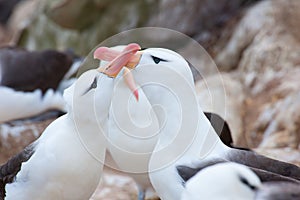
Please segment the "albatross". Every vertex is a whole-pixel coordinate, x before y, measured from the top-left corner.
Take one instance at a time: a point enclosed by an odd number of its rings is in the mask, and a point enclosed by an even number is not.
[[[107,123],[113,88],[114,79],[112,77],[122,69],[118,62],[139,50],[133,47],[129,49],[113,63],[109,69],[98,68],[90,70],[82,74],[76,82],[65,91],[64,96],[68,106],[68,112],[56,120],[47,127],[40,138],[24,149],[24,151],[11,158],[8,162],[0,167],[0,189],[1,199],[14,200],[34,200],[47,199],[76,200],[89,199],[98,185],[101,176],[105,154],[106,144],[104,133],[107,129]]]
[[[217,200],[223,199],[221,200],[254,200],[255,194],[256,192],[262,185],[260,180],[253,171],[246,167],[240,164],[232,163],[221,163],[223,164],[218,164],[205,168],[199,172],[189,180],[186,182],[184,191],[182,194],[181,200],[198,200],[202,199]]]
[[[54,50],[34,51],[28,51],[24,49],[15,47],[2,47],[0,51],[0,123],[3,123],[8,121],[21,119],[38,115],[46,111],[55,110],[66,112],[66,106],[62,94],[62,90],[70,86],[71,81],[70,77],[78,70],[80,61],[71,53],[59,52]]]
[[[145,195],[145,188],[151,188],[151,184],[147,174],[148,170],[148,163],[153,150],[158,139],[159,125],[155,114],[143,91],[134,83],[132,75],[129,69],[125,66],[123,70],[116,76],[113,95],[112,99],[112,103],[109,114],[110,118],[109,119],[107,137],[108,141],[107,146],[109,152],[117,166],[111,166],[132,177],[136,182],[139,190],[138,199],[144,199]],[[100,66],[109,66],[108,62],[103,62],[103,60],[112,60],[119,55],[117,50],[125,52],[127,51],[128,46],[117,46],[110,49],[103,47],[98,48],[94,53],[94,58],[101,60]],[[135,57],[131,57],[128,62],[131,63]],[[138,45],[136,44],[130,44],[129,47],[133,45]],[[111,55],[112,52],[116,54]]]
[[[182,194],[181,200],[198,200],[202,199],[221,200],[219,199],[238,200],[242,199],[245,200],[295,200],[300,198],[300,184],[281,181],[277,181],[262,183],[256,174],[252,170],[245,166],[237,163],[228,162],[226,163],[221,163],[210,166],[199,171],[185,183],[185,188]],[[185,170],[190,171],[188,167],[185,169],[181,168],[179,174]]]
[[[184,189],[182,177],[177,174],[177,166],[184,165],[192,167],[204,167],[221,162],[235,162],[250,166],[262,181],[283,180],[294,182],[300,181],[300,169],[295,165],[271,159],[246,150],[230,148],[223,143],[218,136],[212,125],[203,112],[197,102],[192,73],[187,62],[182,56],[175,52],[167,49],[159,48],[149,48],[135,53],[131,58],[130,62],[123,64],[129,68],[132,68],[131,72],[137,84],[146,96],[156,115],[160,127],[159,138],[149,160],[149,170],[148,175],[152,185],[160,198],[164,200],[174,200],[179,199]],[[114,50],[106,49],[106,55],[104,59],[111,60],[119,54]],[[164,109],[154,109],[158,105]],[[135,162],[140,163],[137,159]]]

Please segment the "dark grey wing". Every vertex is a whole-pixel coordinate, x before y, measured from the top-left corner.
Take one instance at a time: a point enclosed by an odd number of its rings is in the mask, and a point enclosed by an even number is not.
[[[183,181],[187,181],[198,172],[205,168],[213,165],[218,163],[231,162],[239,163],[247,166],[256,173],[262,182],[277,181],[284,181],[294,183],[300,183],[300,168],[295,165],[268,158],[268,157],[263,156],[251,151],[243,150],[232,149],[228,155],[224,158],[212,159],[200,160],[192,162],[194,164],[188,165],[180,165],[176,166],[177,172],[181,177]]]
[[[230,147],[232,147],[233,141],[231,134],[231,132],[229,126],[225,120],[222,117],[215,113],[205,112],[204,113],[205,115],[208,119],[216,132],[219,136],[222,142],[226,145]]]
[[[21,168],[22,163],[28,161],[31,156],[33,155],[34,151],[35,144],[34,143],[28,146],[21,152],[9,159],[4,165],[0,166],[0,198],[1,200],[4,199],[5,195],[5,186],[7,183],[11,183],[14,181],[15,177],[20,170]]]
[[[298,184],[291,183],[287,182],[270,182],[262,185],[262,187],[257,191],[256,195],[255,200],[299,200],[300,198],[300,185]]]
[[[222,142],[226,145],[233,148],[242,150],[251,151],[250,149],[242,147],[238,147],[233,145],[233,141],[231,131],[228,124],[222,117],[215,113],[205,112],[204,113],[205,115],[208,119],[216,132],[219,136]]]
[[[1,180],[0,182],[0,200],[4,200],[5,196],[5,185]]]
[[[260,179],[263,183],[274,181],[282,181],[291,183],[300,184],[300,181],[296,179],[285,176],[268,171],[252,167],[249,167]]]
[[[25,123],[42,122],[46,120],[53,119],[55,119],[67,113],[64,112],[59,110],[48,110],[36,116],[30,117],[20,119],[12,120],[14,121],[5,122],[12,126],[16,126],[21,125]]]
[[[192,63],[187,60],[186,61],[188,64],[190,68],[193,75],[194,82],[196,82],[203,79],[203,78],[199,71],[196,67],[192,65]]]
[[[180,165],[176,166],[177,171],[179,175],[185,183],[187,181],[197,173],[203,169],[210,166],[214,165],[214,164],[227,162],[227,160],[223,159],[209,159],[211,160],[207,160],[197,161],[197,163],[194,162],[193,164],[188,166],[186,165]]]
[[[201,170],[198,170],[200,169],[189,167],[190,166],[180,165],[176,167],[178,173],[181,178],[182,178],[183,182],[186,182],[187,181]]]
[[[227,154],[226,159],[227,160],[231,162],[234,162],[242,164],[247,166],[250,167],[263,170],[267,172],[271,172],[278,175],[288,177],[293,179],[300,180],[300,169],[298,166],[288,163],[276,160],[263,156],[251,151],[239,150],[235,149],[231,149],[229,153]],[[262,177],[258,174],[262,179],[263,177],[262,181],[269,181],[268,176],[264,176]]]

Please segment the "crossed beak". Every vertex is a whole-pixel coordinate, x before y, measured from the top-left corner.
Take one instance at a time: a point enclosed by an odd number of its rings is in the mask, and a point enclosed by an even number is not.
[[[138,44],[132,43],[128,45],[127,45],[122,52],[105,47],[101,47],[97,48],[94,52],[94,59],[104,60],[105,61],[109,61],[109,63],[103,66],[100,66],[97,70],[100,72],[105,74],[110,77],[116,77],[123,67],[125,67],[124,73],[123,75],[125,82],[129,88],[133,93],[136,99],[138,100],[138,90],[135,83],[134,79],[129,69],[132,69],[136,67],[140,60],[142,55],[141,48]]]

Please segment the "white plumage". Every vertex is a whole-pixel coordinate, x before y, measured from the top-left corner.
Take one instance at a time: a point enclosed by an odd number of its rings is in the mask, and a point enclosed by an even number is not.
[[[16,91],[11,88],[3,86],[0,86],[0,123],[12,120],[19,119],[36,115],[41,113],[47,110],[54,109],[66,111],[66,107],[65,102],[61,93],[60,92],[56,92],[52,89],[48,89],[43,96],[41,89],[36,89],[35,91],[31,92]]]
[[[106,126],[108,117],[108,111],[110,104],[113,85],[113,79],[101,74],[96,70],[91,70],[86,72],[69,88],[65,92],[64,96],[68,105],[68,114],[64,115],[56,120],[48,126],[42,135],[34,144],[34,152],[27,162],[23,163],[19,172],[14,182],[6,185],[6,200],[16,200],[55,199],[72,200],[76,199],[80,200],[89,198],[93,193],[100,180],[105,154],[106,143],[103,134],[106,130]]]
[[[150,103],[148,102],[147,98],[143,92],[142,88],[138,89],[139,97],[137,101],[124,82],[123,77],[119,76],[115,82],[114,93],[112,101],[112,105],[110,111],[108,141],[108,148],[114,160],[118,166],[119,170],[126,173],[135,179],[141,192],[150,187],[151,189],[151,184],[148,178],[148,164],[154,148],[159,136],[159,126],[158,121]],[[120,101],[121,98],[124,101]],[[145,194],[139,194],[143,196]]]
[[[245,166],[239,164],[233,163],[223,163],[211,166],[204,169],[199,172],[188,181],[185,186],[186,187],[182,195],[181,200],[198,200],[202,199],[217,200],[254,200],[255,196],[256,190],[260,188],[261,184],[259,179],[254,172]]]
[[[139,63],[132,72],[137,83],[142,86],[150,82],[155,82],[160,84],[154,84],[143,87],[143,90],[147,97],[151,105],[159,105],[164,109],[156,110],[156,115],[160,124],[160,137],[152,155],[149,165],[150,170],[149,174],[152,185],[160,198],[165,200],[174,199],[179,199],[183,190],[182,181],[177,173],[176,166],[184,163],[188,163],[205,155],[209,152],[209,156],[219,155],[220,156],[226,154],[227,147],[222,143],[202,111],[197,102],[192,74],[187,62],[178,54],[170,50],[157,48],[153,49],[146,49],[143,54]],[[162,60],[155,64],[153,56]]]
[[[56,91],[50,88],[43,94],[40,88],[36,88],[33,92],[25,91],[17,91],[12,88],[4,86],[0,86],[0,123],[2,123],[13,120],[26,118],[27,117],[32,117],[40,114],[46,111],[51,110],[58,110],[66,112],[66,103],[63,97],[63,91],[75,82],[77,78],[70,78],[78,69],[82,61],[75,61],[66,73],[64,77],[60,82]],[[0,85],[1,83],[1,65],[0,67]]]
[[[137,87],[139,96],[137,100],[132,93],[126,84],[125,77],[125,70],[122,70],[116,78],[114,84],[112,102],[109,114],[109,121],[108,126],[109,128],[107,136],[108,142],[108,150],[117,166],[110,166],[112,167],[116,167],[119,171],[133,177],[137,184],[139,189],[139,199],[143,199],[146,191],[153,192],[151,184],[148,175],[148,164],[154,148],[158,140],[159,135],[159,126],[158,121],[152,107],[144,93],[142,88]],[[110,48],[116,51],[121,51],[126,47],[122,45]],[[99,66],[105,66],[108,62],[101,61]]]
[[[192,167],[217,162],[224,162],[231,161],[241,163],[255,167],[257,166],[259,172],[263,174],[264,181],[276,178],[283,180],[295,179],[294,181],[300,180],[299,174],[300,169],[296,166],[267,158],[256,154],[250,151],[232,149],[223,144],[209,121],[199,106],[197,101],[192,73],[187,62],[178,54],[170,50],[158,48],[150,48],[136,53],[128,62],[123,64],[129,67],[134,68],[131,72],[138,86],[142,86],[138,90],[144,100],[140,104],[130,97],[130,91],[124,86],[116,87],[117,93],[122,93],[126,94],[117,98],[125,104],[116,110],[124,112],[110,112],[110,115],[120,120],[112,123],[110,118],[109,133],[110,147],[113,157],[120,169],[131,172],[141,188],[140,192],[148,188],[147,182],[149,178],[152,185],[159,197],[163,200],[179,200],[184,190],[182,177],[178,174],[177,166],[184,165]],[[140,135],[150,136],[154,134],[147,131],[143,132],[128,129],[137,125],[128,120],[127,111],[128,106],[137,107],[133,112],[137,118],[142,117],[140,121],[144,123],[149,119],[153,119],[154,129],[156,131],[158,125],[159,131],[157,139],[153,138],[146,140],[136,139]],[[104,59],[112,60],[119,55],[118,51],[102,48],[95,52],[105,52],[105,56],[98,56]],[[142,166],[142,168],[148,168],[148,174],[141,176],[135,177],[134,172],[139,172],[138,166]],[[151,157],[140,157],[136,155],[146,150],[152,150]],[[153,114],[148,115],[150,109],[153,109]],[[130,87],[131,91],[135,92],[134,86]],[[139,199],[143,199],[143,195],[139,195]],[[270,168],[270,163],[275,166]]]

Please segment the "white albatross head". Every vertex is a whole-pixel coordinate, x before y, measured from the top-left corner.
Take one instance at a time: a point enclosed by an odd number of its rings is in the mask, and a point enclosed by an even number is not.
[[[134,94],[136,96],[137,96],[136,92],[137,88],[134,82],[136,81],[138,85],[143,85],[149,76],[153,82],[153,76],[160,80],[168,78],[171,82],[172,80],[174,84],[178,84],[178,78],[171,78],[175,73],[179,75],[192,86],[194,85],[193,75],[186,60],[179,54],[171,50],[162,48],[150,48],[142,50],[136,50],[134,53],[131,51],[127,58],[118,64],[122,63],[124,67],[131,69],[135,81],[131,78],[127,78],[127,84]],[[121,53],[118,49],[103,47],[101,47],[95,50],[94,57],[100,60],[107,61],[111,61],[102,68],[107,69],[114,65],[116,60],[127,52],[129,48],[139,47],[138,45],[133,43],[124,48],[124,49]],[[119,70],[118,72],[112,73],[114,77],[118,75]]]
[[[256,190],[260,188],[261,182],[254,172],[253,172],[248,168],[246,166],[234,163],[224,163],[218,164],[205,168],[199,172],[186,183],[186,187],[182,195],[181,200],[200,200],[204,199],[215,200],[242,200],[254,200]]]
[[[149,48],[139,52],[141,55],[139,62],[135,65],[136,69],[137,69],[144,65],[150,65],[154,67],[156,66],[159,67],[165,67],[170,70],[176,72],[180,74],[188,81],[193,85],[194,84],[193,79],[192,73],[186,60],[179,54],[171,50],[162,48]],[[137,80],[141,75],[141,79],[143,75],[139,73],[139,76],[135,76]]]
[[[68,112],[74,114],[84,120],[84,118],[93,120],[95,110],[93,109],[97,108],[97,113],[108,113],[110,103],[111,95],[113,88],[113,80],[104,74],[100,73],[96,68],[91,70],[87,71],[80,76],[77,81],[64,91],[64,98],[67,103],[68,107]]]
[[[92,109],[98,113],[108,113],[112,95],[113,89],[113,78],[120,72],[123,67],[123,63],[126,63],[132,54],[136,53],[140,48],[138,45],[128,45],[125,51],[112,60],[109,64],[109,66],[101,66],[97,69],[89,70],[85,72],[79,77],[77,81],[64,91],[64,98],[67,104],[69,112],[74,112],[76,109],[76,115],[77,115],[83,118],[87,115],[93,116],[93,113],[89,113],[90,109],[88,111],[87,108],[88,107]],[[96,53],[102,55],[102,49],[98,48],[94,54],[94,58],[97,59]]]

